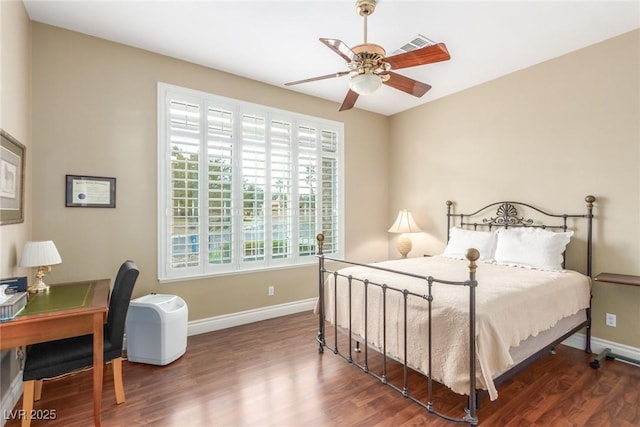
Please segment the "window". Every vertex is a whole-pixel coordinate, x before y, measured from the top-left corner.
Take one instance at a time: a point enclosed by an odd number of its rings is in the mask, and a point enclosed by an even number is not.
[[[315,261],[316,233],[325,234],[324,253],[340,256],[343,248],[343,124],[159,83],[158,88],[158,268],[159,280],[167,280],[299,265]]]

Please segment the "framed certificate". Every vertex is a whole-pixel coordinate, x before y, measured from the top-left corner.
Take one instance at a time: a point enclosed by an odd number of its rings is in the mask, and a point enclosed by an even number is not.
[[[66,207],[87,207],[110,208],[115,208],[116,184],[116,178],[89,176],[66,175]]]

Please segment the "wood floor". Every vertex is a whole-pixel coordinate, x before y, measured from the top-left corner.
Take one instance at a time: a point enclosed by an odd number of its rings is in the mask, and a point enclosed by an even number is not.
[[[102,420],[103,426],[417,426],[449,426],[456,425],[438,418],[331,352],[318,353],[316,341],[317,317],[310,313],[302,313],[210,333],[189,337],[187,351],[182,358],[165,367],[124,362],[123,371],[127,401],[121,405],[115,405],[111,366],[105,369]],[[500,387],[498,401],[484,400],[477,416],[483,426],[640,426],[640,368],[618,361],[606,360],[598,371],[587,366],[592,357],[579,350],[559,345],[557,354],[546,356],[514,379]],[[56,420],[34,420],[31,426],[92,426],[91,371],[87,371],[44,383],[42,401],[36,402],[34,409],[56,413]],[[439,389],[437,394],[445,399],[438,406],[458,417],[464,406],[464,397]],[[5,426],[19,426],[19,421],[9,419]],[[400,370],[393,368],[390,377],[403,375]],[[419,378],[412,375],[412,385]]]

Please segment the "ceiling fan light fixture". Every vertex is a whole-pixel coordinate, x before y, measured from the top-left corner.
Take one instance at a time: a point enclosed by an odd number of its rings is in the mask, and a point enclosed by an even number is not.
[[[373,93],[381,87],[382,83],[381,77],[375,74],[369,73],[363,73],[352,77],[349,84],[351,90],[352,90],[360,95],[368,95]]]

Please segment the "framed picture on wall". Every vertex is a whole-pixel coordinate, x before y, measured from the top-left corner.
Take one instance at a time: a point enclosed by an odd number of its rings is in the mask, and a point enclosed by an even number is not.
[[[0,225],[19,223],[24,222],[24,175],[25,147],[7,132],[0,128],[1,145],[0,143]]]
[[[92,176],[66,175],[66,207],[82,207],[115,208],[116,186],[116,178]]]

